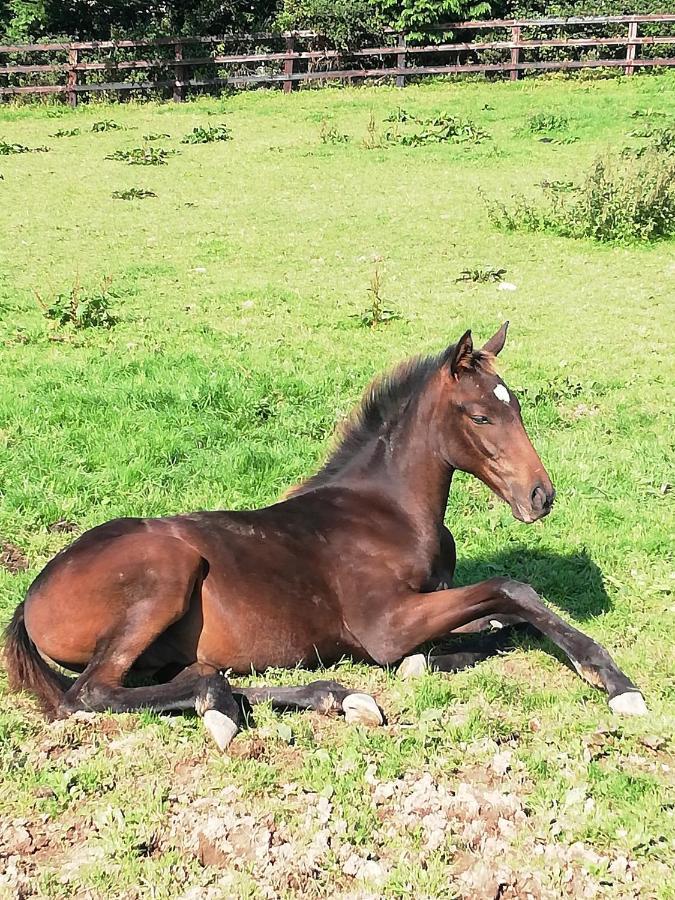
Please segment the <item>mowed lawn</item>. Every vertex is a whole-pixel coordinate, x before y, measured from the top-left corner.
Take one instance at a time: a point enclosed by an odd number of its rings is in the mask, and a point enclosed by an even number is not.
[[[612,246],[539,234],[498,232],[488,221],[483,200],[537,194],[539,181],[577,181],[597,156],[641,143],[629,132],[667,123],[675,114],[675,78],[665,75],[614,80],[437,83],[410,87],[250,93],[177,105],[87,105],[73,111],[47,106],[0,109],[0,140],[51,151],[0,156],[0,539],[0,622],[3,626],[41,566],[80,531],[118,515],[161,515],[205,508],[245,508],[274,502],[289,485],[315,470],[331,445],[331,435],[372,377],[413,353],[438,351],[471,327],[478,343],[509,318],[512,331],[499,363],[505,382],[519,394],[528,428],[559,493],[552,516],[528,528],[469,475],[456,476],[446,519],[459,544],[459,584],[503,573],[531,583],[559,613],[603,643],[643,691],[651,712],[644,720],[615,719],[601,694],[580,680],[548,643],[531,635],[514,636],[515,649],[456,676],[435,674],[404,683],[391,673],[346,662],[327,674],[375,695],[389,720],[374,731],[324,717],[256,710],[256,726],[236,738],[230,756],[219,756],[194,716],[95,715],[47,725],[29,697],[7,696],[0,676],[0,896],[101,898],[360,897],[675,897],[674,755],[673,361],[675,244]],[[380,135],[397,106],[423,117],[445,112],[474,122],[491,135],[483,142],[364,148],[371,116]],[[56,325],[41,309],[77,285],[89,295],[108,279],[116,327],[76,329]],[[104,158],[117,150],[143,146],[146,134],[163,135],[150,145],[179,150],[164,166],[134,166]],[[384,305],[401,316],[374,329],[359,324],[377,268]],[[179,142],[194,126],[228,125],[232,140],[199,145]],[[463,270],[499,267],[516,290],[458,279]],[[302,670],[267,673],[264,679],[294,684],[317,676]],[[527,122],[538,113],[557,116],[557,131],[533,132]],[[136,186],[157,196],[125,202],[110,195]],[[126,130],[91,130],[108,119]]]

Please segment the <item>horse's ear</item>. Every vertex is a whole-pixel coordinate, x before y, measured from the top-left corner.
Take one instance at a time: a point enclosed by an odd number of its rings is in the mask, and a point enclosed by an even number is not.
[[[487,341],[481,349],[490,354],[495,356],[499,354],[503,348],[505,344],[509,322],[507,319],[503,324],[499,330]]]
[[[464,367],[473,354],[473,344],[471,330],[467,330],[454,347],[449,354],[450,370],[453,376],[457,376],[461,368]]]

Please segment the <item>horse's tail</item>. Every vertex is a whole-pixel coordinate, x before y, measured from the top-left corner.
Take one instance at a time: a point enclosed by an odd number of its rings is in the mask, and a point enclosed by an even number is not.
[[[24,619],[24,603],[22,602],[17,608],[5,632],[4,655],[10,691],[26,690],[34,694],[38,699],[45,715],[53,716],[72,680],[52,669],[41,656],[26,629]]]

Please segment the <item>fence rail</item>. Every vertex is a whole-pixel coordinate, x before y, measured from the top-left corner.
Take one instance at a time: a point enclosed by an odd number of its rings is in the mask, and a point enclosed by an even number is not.
[[[283,34],[261,33],[132,40],[0,45],[0,99],[18,95],[62,94],[73,107],[83,94],[164,91],[179,103],[190,90],[255,85],[281,85],[287,93],[299,84],[335,80],[353,81],[368,78],[393,79],[402,88],[408,80],[431,75],[481,73],[518,79],[529,72],[604,67],[619,69],[631,76],[638,68],[675,67],[675,55],[669,55],[669,48],[675,44],[675,14],[656,14],[535,19],[470,21],[437,27],[441,41],[416,46],[406,35],[387,29],[378,45],[354,49],[331,48],[317,33],[302,31]],[[483,30],[499,35],[492,40],[460,39]],[[541,37],[550,28],[574,34]],[[603,28],[611,34],[583,34]],[[646,52],[662,47],[655,55]]]

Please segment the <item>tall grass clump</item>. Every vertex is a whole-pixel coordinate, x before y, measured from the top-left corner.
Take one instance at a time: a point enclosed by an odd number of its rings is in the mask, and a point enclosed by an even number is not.
[[[558,190],[556,182],[541,184],[543,195],[538,200],[528,199],[522,195],[514,196],[510,204],[492,200],[485,200],[489,219],[496,226],[505,230],[546,231],[569,237],[590,238],[602,242],[627,242],[652,241],[675,235],[675,159],[656,151],[633,160],[618,160],[607,157],[597,158],[582,182],[565,191]]]

